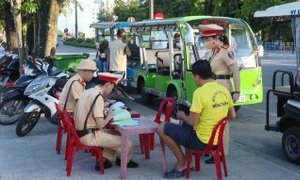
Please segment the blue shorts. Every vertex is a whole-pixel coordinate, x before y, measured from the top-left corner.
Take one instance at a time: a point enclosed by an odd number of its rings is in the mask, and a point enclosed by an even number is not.
[[[183,122],[182,126],[173,123],[169,123],[169,122],[165,124],[164,129],[164,133],[172,139],[178,144],[188,148],[190,149],[199,150],[205,150],[207,144],[204,144],[198,137],[195,130],[193,130],[193,127],[184,122]]]

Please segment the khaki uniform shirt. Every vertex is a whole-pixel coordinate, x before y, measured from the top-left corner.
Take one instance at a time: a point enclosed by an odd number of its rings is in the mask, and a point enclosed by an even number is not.
[[[59,102],[59,107],[63,109],[64,107],[68,92],[70,88],[71,83],[75,80],[75,81],[72,85],[68,99],[66,107],[66,111],[69,112],[75,112],[76,102],[76,100],[78,100],[80,95],[82,94],[85,89],[85,83],[79,75],[78,73],[68,80],[68,81],[65,85],[60,95]]]
[[[212,72],[213,72],[217,75],[229,75],[232,73],[229,67],[232,64],[237,62],[236,59],[234,52],[234,51],[230,46],[223,44],[222,45],[211,52],[210,65],[211,63]],[[220,84],[224,86],[231,92],[233,91],[233,89],[231,81],[228,79],[216,79],[216,81]]]
[[[79,99],[77,104],[74,118],[76,131],[77,130],[84,130],[84,126],[87,115],[91,108],[93,102],[97,95],[100,93],[102,94],[101,90],[98,86],[94,86],[96,87],[90,89],[83,92]],[[99,124],[97,127],[98,121],[97,123],[96,118],[104,118],[104,100],[102,96],[100,95],[97,99],[89,116],[87,121],[87,125],[86,128],[89,129],[98,129],[96,128],[101,126]]]
[[[126,71],[127,63],[127,56],[125,53],[125,48],[127,45],[119,39],[114,41],[109,44],[110,54],[110,58],[109,71]]]

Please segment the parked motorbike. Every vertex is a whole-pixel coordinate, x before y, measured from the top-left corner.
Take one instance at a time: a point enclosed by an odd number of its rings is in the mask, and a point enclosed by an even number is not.
[[[12,87],[10,87],[3,89],[2,94],[3,94],[2,101],[0,104],[0,124],[5,125],[13,124],[14,123],[19,120],[23,113],[25,106],[29,103],[30,99],[29,97],[23,94],[26,88],[30,82],[34,80],[37,76],[41,74],[42,71],[31,61],[27,61],[26,63],[25,61],[25,74],[23,75],[18,79],[16,81]]]
[[[9,64],[9,65],[5,67],[1,67],[0,70],[0,85],[1,87],[5,86],[8,82],[14,82],[20,77],[19,68],[19,57],[17,56],[15,56]]]
[[[53,65],[51,65],[46,62],[42,62],[42,68],[43,74],[39,76],[30,83],[26,88],[24,94],[30,98],[31,98],[30,102],[26,106],[22,115],[16,127],[16,134],[21,137],[27,135],[34,127],[37,123],[39,119],[41,114],[43,113],[48,121],[53,124],[57,125],[58,121],[57,120],[57,114],[55,106],[55,103],[58,103],[59,95],[61,92],[63,87],[67,81],[67,75],[59,69]]]
[[[0,89],[1,89],[9,82],[13,82],[17,79],[18,79],[20,75],[19,72],[19,59],[18,55],[11,55],[7,53],[5,53],[4,57],[1,58],[0,63]]]

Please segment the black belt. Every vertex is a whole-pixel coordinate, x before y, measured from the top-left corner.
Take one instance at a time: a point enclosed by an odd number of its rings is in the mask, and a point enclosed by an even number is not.
[[[230,75],[215,75],[213,79],[230,79]]]
[[[79,137],[80,138],[88,134],[92,133],[98,129],[86,129],[84,130],[76,130],[76,132]]]

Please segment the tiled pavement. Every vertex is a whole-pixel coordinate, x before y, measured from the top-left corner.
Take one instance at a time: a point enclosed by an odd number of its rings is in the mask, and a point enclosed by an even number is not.
[[[103,179],[108,180],[119,179],[120,173],[120,167],[115,166],[106,170],[104,175],[100,175],[94,168],[95,160],[88,153],[80,152],[76,153],[71,177],[66,177],[65,164],[64,159],[62,155],[57,155],[55,150],[56,136],[57,128],[46,120],[42,119],[37,125],[31,133],[25,137],[21,138],[17,137],[15,133],[15,125],[5,126],[0,126],[0,179],[3,180],[45,180],[58,180],[62,179],[71,180],[86,180]],[[300,173],[289,169],[284,166],[285,162],[275,164],[266,157],[258,152],[253,151],[231,139],[230,146],[230,152],[227,158],[227,164],[230,176],[222,178],[227,180],[300,180]],[[144,156],[140,154],[138,140],[138,136],[133,136],[134,148],[132,159],[141,165],[135,169],[127,169],[127,179],[134,179],[138,180],[147,179],[162,179],[162,172],[161,153],[157,135],[155,142],[155,150],[151,152],[151,159],[144,159]],[[191,179],[211,180],[216,178],[215,166],[202,163],[207,158],[203,156],[201,166],[201,172],[191,172]],[[128,106],[153,119],[156,112],[140,105],[133,103],[129,103]],[[175,162],[175,158],[167,149],[167,160],[169,169],[172,168]],[[65,144],[63,144],[62,153],[63,154],[65,149]]]

